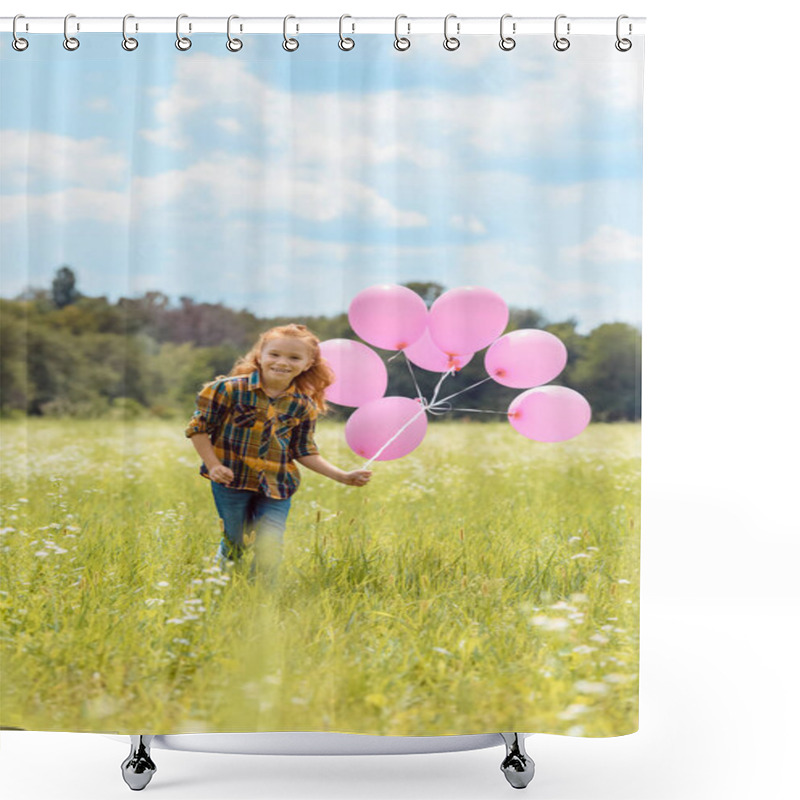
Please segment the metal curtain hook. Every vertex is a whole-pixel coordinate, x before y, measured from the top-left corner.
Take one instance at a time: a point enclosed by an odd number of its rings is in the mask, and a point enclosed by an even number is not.
[[[176,48],[182,51],[188,50],[193,45],[190,38],[181,36],[180,29],[180,21],[184,18],[188,18],[188,14],[179,14],[176,20]],[[189,29],[191,32],[191,23]]]
[[[628,15],[621,15],[617,18],[616,25],[616,39],[615,46],[618,51],[622,52],[626,52],[631,49],[632,43],[630,39],[626,38],[621,38],[620,33],[620,24],[622,19],[628,19]],[[632,27],[629,22],[628,29],[629,36],[632,32]]]
[[[12,45],[14,49],[20,52],[28,48],[29,42],[25,39],[17,36],[17,20],[25,18],[24,15],[16,15],[13,19],[12,27],[13,39]]]
[[[351,15],[345,14],[340,17],[339,24],[339,41],[338,45],[340,49],[347,51],[352,50],[355,45],[353,38],[347,38],[343,37],[343,21],[346,19],[352,19]],[[355,29],[354,23],[351,23],[353,33]]]
[[[399,51],[404,51],[409,49],[411,45],[410,39],[399,36],[399,20],[402,18],[407,19],[407,15],[398,15],[395,19],[395,38],[394,47]],[[407,23],[408,32],[406,33],[410,34],[410,23]]]
[[[79,47],[80,43],[78,39],[74,37],[69,37],[68,32],[68,20],[71,18],[76,18],[76,14],[69,14],[65,16],[64,25],[64,40],[63,44],[64,48],[70,51],[74,51]],[[79,30],[79,24],[76,29]]]
[[[288,20],[297,18],[292,15],[288,15],[284,18],[283,29],[283,34],[284,40],[282,44],[283,49],[289,52],[293,52],[299,48],[299,42],[296,38],[288,38],[287,33]],[[297,25],[295,30],[299,31],[299,25]]]
[[[444,48],[450,51],[457,50],[460,45],[460,40],[455,37],[450,37],[448,34],[448,23],[451,18],[457,18],[455,14],[449,14],[445,17],[444,24],[444,40],[443,44]],[[457,22],[457,33],[460,32],[460,24]]]
[[[570,46],[570,41],[565,37],[559,37],[558,26],[559,20],[568,18],[564,14],[560,14],[555,17],[554,26],[554,41],[553,45],[555,49],[561,52],[566,51]],[[567,26],[567,34],[570,34],[570,24],[568,21]]]
[[[504,36],[504,21],[508,18],[512,18],[512,14],[504,14],[500,20],[500,39],[499,46],[502,50],[507,51],[513,50],[516,45],[516,41],[511,37]],[[515,34],[515,23],[514,22],[512,30]]]
[[[231,20],[240,18],[236,15],[232,15],[228,17],[227,28],[227,41],[226,46],[229,51],[233,52],[237,52],[242,49],[243,45],[242,41],[240,39],[231,37]]]
[[[134,51],[138,46],[138,41],[136,38],[128,37],[126,30],[127,20],[130,19],[135,18],[133,14],[128,14],[123,17],[122,28],[122,33],[123,39],[121,45],[126,51]]]

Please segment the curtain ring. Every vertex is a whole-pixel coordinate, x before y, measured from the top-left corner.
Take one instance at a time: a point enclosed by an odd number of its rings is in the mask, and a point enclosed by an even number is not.
[[[64,25],[64,38],[63,47],[69,51],[73,51],[79,48],[80,43],[78,39],[74,37],[69,37],[67,29],[68,27],[68,20],[77,16],[74,14],[69,14],[65,16]]]
[[[406,15],[398,15],[395,19],[395,38],[394,47],[399,51],[404,51],[409,49],[411,45],[410,39],[403,37],[399,37],[399,20],[402,18],[408,19]],[[407,22],[408,32],[410,35],[410,24]]]
[[[17,36],[17,19],[25,18],[24,15],[16,15],[13,19],[12,27],[13,39],[12,45],[14,49],[21,52],[28,48],[29,42],[25,39]]]
[[[560,37],[558,30],[558,23],[560,19],[567,19],[566,15],[560,14],[556,16],[554,23],[554,41],[553,45],[556,50],[560,52],[563,52],[569,49],[571,42],[565,37]],[[570,24],[568,21],[567,26],[567,34],[570,34]]]
[[[121,45],[126,51],[134,51],[138,46],[138,39],[127,36],[126,28],[127,20],[135,17],[131,13],[124,16],[122,24],[122,33],[123,39]]]
[[[288,15],[284,18],[283,29],[283,34],[284,40],[282,44],[283,49],[289,52],[293,52],[299,48],[299,42],[296,38],[288,38],[287,33],[288,20],[297,18],[292,15]],[[299,31],[299,24],[296,29]]]
[[[350,15],[345,14],[340,17],[339,24],[339,41],[338,45],[341,50],[346,51],[352,50],[355,45],[353,38],[347,38],[343,37],[343,22],[345,18],[353,19]],[[354,24],[351,23],[353,31],[355,30]]]
[[[628,15],[621,15],[617,18],[616,25],[616,39],[615,46],[618,51],[622,52],[626,52],[631,49],[632,43],[630,39],[620,37],[620,24],[622,19],[628,19]],[[631,32],[631,26],[629,22],[629,35]]]
[[[452,37],[448,36],[448,21],[452,18],[457,18],[455,14],[449,14],[445,17],[444,24],[444,38],[443,47],[449,51],[456,51],[460,45],[460,40],[456,37]],[[459,30],[460,25],[457,24],[457,33]]]
[[[175,45],[177,49],[184,51],[188,50],[192,45],[191,38],[181,36],[180,29],[180,22],[182,18],[188,18],[188,14],[179,14],[176,20],[176,41]]]
[[[233,52],[237,52],[242,49],[243,45],[242,41],[240,39],[231,37],[231,20],[240,18],[236,15],[232,15],[228,17],[227,28],[227,41],[226,46],[229,51]]]
[[[512,14],[505,14],[501,17],[500,24],[500,39],[499,46],[502,50],[507,51],[513,50],[516,45],[515,38],[505,36],[503,31],[505,19],[512,18]],[[515,33],[515,23],[513,30]]]

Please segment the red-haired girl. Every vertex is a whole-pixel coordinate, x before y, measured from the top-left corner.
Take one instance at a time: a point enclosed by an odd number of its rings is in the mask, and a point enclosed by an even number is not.
[[[343,471],[320,456],[314,437],[316,418],[326,412],[325,388],[335,381],[333,372],[320,355],[319,340],[305,325],[292,324],[272,328],[263,333],[248,353],[236,362],[229,376],[220,376],[203,386],[196,399],[196,409],[185,431],[203,461],[199,474],[209,479],[223,534],[217,556],[222,567],[238,562],[247,548],[255,547],[251,577],[258,566],[269,584],[274,582],[281,559],[283,536],[292,496],[300,484],[300,474],[295,462],[345,485],[363,486],[371,479],[371,470]]]

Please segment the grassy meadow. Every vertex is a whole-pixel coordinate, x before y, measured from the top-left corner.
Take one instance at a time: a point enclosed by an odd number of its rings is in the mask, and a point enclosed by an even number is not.
[[[0,423],[2,468],[0,479],[0,671],[0,725],[33,730],[138,733],[311,730],[393,735],[429,735],[521,731],[602,737],[630,733],[638,728],[638,632],[640,424],[592,424],[576,439],[558,444],[532,443],[503,422],[436,422],[417,451],[395,462],[378,462],[366,488],[344,486],[304,469],[288,520],[279,588],[272,591],[247,579],[247,565],[230,575],[221,575],[214,558],[220,533],[209,484],[198,475],[199,461],[180,421],[27,419]],[[325,459],[347,470],[362,464],[344,443],[343,424],[322,419],[315,436]]]

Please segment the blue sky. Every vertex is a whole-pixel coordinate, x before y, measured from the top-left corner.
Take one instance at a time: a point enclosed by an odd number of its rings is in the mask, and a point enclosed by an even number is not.
[[[374,284],[434,279],[448,287],[479,284],[497,291],[512,306],[537,308],[552,320],[576,318],[583,333],[605,321],[641,322],[641,60],[616,51],[605,36],[576,37],[568,53],[556,53],[547,37],[533,37],[509,53],[500,50],[495,36],[469,37],[455,53],[443,50],[440,36],[416,36],[409,52],[397,53],[389,35],[361,35],[351,53],[339,51],[336,34],[305,35],[297,52],[285,53],[276,35],[249,36],[241,53],[228,53],[219,34],[196,34],[189,52],[177,52],[172,34],[146,34],[133,54],[121,49],[119,34],[90,34],[75,53],[63,50],[61,35],[36,35],[26,53],[15,53],[5,38],[0,42],[2,106],[0,216],[3,297],[14,296],[27,285],[48,286],[57,267],[67,263],[76,271],[80,291],[113,299],[153,290],[248,309],[261,316],[340,313],[358,291]]]

